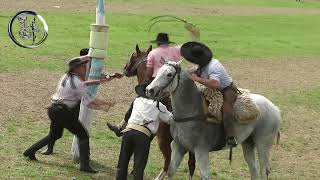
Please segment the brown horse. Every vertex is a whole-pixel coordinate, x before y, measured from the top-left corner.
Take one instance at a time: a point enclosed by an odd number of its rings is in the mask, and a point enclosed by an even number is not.
[[[149,53],[152,49],[151,45],[147,51],[141,51],[139,48],[138,43],[136,46],[136,52],[132,53],[128,63],[125,65],[123,74],[128,77],[132,77],[137,76],[138,83],[140,84],[147,80],[147,69],[146,65],[147,61],[147,57]],[[163,169],[160,173],[156,179],[156,180],[160,180],[165,178],[170,163],[171,155],[171,151],[170,144],[173,139],[170,133],[170,126],[164,123],[160,123],[159,128],[157,132],[157,139],[159,147],[163,155],[164,159],[164,165]],[[189,179],[192,179],[194,173],[195,167],[195,158],[194,154],[190,153],[189,154],[188,166],[189,168]],[[167,106],[168,110],[172,110],[170,102],[162,102]]]

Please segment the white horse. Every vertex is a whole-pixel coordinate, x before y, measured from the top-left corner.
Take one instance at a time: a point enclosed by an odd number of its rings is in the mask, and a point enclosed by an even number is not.
[[[195,153],[196,160],[199,164],[201,175],[201,179],[205,180],[209,179],[209,152],[223,149],[226,147],[224,130],[222,125],[218,125],[211,123],[205,121],[206,117],[203,109],[201,92],[198,89],[187,73],[181,70],[180,63],[171,62],[167,62],[159,71],[156,77],[146,90],[149,97],[156,98],[160,97],[164,93],[171,93],[171,96],[173,108],[174,120],[171,126],[171,133],[174,139],[171,144],[172,154],[167,177],[172,178],[186,152],[190,151]],[[234,120],[234,125],[236,128],[236,136],[237,140],[242,146],[244,156],[249,168],[251,179],[255,180],[259,178],[257,170],[254,149],[257,148],[259,158],[261,179],[267,179],[270,172],[269,153],[275,138],[279,134],[280,120],[281,116],[278,108],[273,103],[263,96],[255,94],[249,94],[257,106],[259,111],[259,115],[256,120],[251,123],[245,124],[240,124]]]

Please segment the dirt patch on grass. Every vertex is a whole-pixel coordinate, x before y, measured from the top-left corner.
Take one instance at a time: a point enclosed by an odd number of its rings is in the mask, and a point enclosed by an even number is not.
[[[318,59],[281,59],[277,60],[229,61],[224,63],[227,69],[231,74],[239,87],[247,88],[256,93],[267,95],[273,95],[275,92],[282,93],[293,90],[297,90],[315,86],[320,84],[320,64]],[[0,73],[0,98],[2,102],[0,104],[0,116],[23,116],[24,118],[31,119],[35,117],[47,120],[45,108],[49,105],[51,96],[55,90],[56,84],[63,72],[37,70],[39,71]],[[112,81],[99,87],[98,96],[104,99],[109,99],[118,103],[111,111],[110,115],[121,118],[135,96],[134,87],[136,83],[135,78],[122,78],[124,79]],[[114,70],[106,70],[109,72]]]
[[[260,60],[234,61],[229,61],[225,63],[226,68],[231,74],[234,80],[240,88],[241,87],[250,89],[254,92],[262,94],[272,94],[276,92],[280,93],[284,93],[288,91],[302,89],[315,86],[320,84],[320,59],[315,58],[313,59],[306,58],[306,59],[301,58],[297,59],[289,58],[283,58],[281,59]]]
[[[187,4],[183,5],[161,4],[157,4],[157,5],[149,3],[138,4],[134,3],[107,3],[107,9],[111,12],[117,13],[134,14],[170,14],[197,15],[235,15],[239,16],[262,15],[320,15],[320,9],[293,8],[279,7],[272,7],[250,6],[236,6],[232,5],[228,6],[222,5],[195,5]],[[78,12],[76,11],[85,12],[95,12],[95,1],[86,1],[64,0],[44,0],[40,1],[30,0],[2,0],[0,3],[0,11],[15,11],[24,10],[28,9],[38,11],[67,11]]]

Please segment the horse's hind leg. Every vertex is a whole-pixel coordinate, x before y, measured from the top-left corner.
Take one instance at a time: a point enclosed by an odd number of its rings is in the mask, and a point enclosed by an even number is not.
[[[246,141],[242,143],[243,154],[246,161],[248,165],[251,177],[251,180],[257,180],[258,178],[258,174],[256,164],[254,149],[254,144],[252,142]]]
[[[269,157],[270,151],[273,144],[273,138],[270,138],[266,141],[261,142],[257,142],[257,145],[256,145],[258,153],[260,166],[260,170],[261,180],[265,180],[269,178],[268,177],[270,173],[271,167],[270,169]]]
[[[158,130],[157,135],[158,144],[164,158],[164,165],[163,169],[159,174],[155,180],[160,180],[164,179],[167,173],[169,167],[171,156],[171,151],[170,144],[172,140],[172,138],[170,132],[170,126],[164,123],[160,122]]]
[[[209,180],[209,152],[210,151],[206,150],[200,148],[195,150],[195,155],[198,166],[199,165],[201,177],[201,180]]]
[[[173,176],[180,164],[186,151],[181,145],[173,140],[171,143],[171,147],[172,151],[170,165],[168,171],[168,177],[170,180],[173,179]]]

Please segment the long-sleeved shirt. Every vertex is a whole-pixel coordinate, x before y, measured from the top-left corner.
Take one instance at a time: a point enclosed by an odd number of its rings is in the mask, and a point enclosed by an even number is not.
[[[56,90],[56,91],[52,97],[53,102],[54,101],[58,101],[66,105],[70,108],[76,107],[75,106],[82,100],[84,105],[87,105],[91,103],[94,99],[90,93],[86,91],[86,86],[82,80],[77,76],[75,75],[71,75],[73,76],[74,88],[72,88],[71,81],[71,77],[67,74],[65,74],[61,79],[58,84]],[[63,82],[65,78],[67,78],[64,85],[63,87]],[[65,77],[68,76],[70,77]]]
[[[137,97],[134,101],[132,110],[130,118],[129,117],[128,123],[132,123],[141,125],[147,127],[154,135],[157,131],[159,126],[159,121],[162,121],[166,123],[170,123],[170,121],[172,121],[173,116],[171,112],[169,112],[165,106],[160,102],[159,103],[159,109],[157,106],[157,102],[153,100],[141,97]]]

